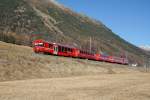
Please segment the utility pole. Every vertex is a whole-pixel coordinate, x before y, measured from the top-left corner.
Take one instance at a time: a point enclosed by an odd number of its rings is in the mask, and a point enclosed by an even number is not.
[[[57,36],[58,37],[56,32],[56,36],[55,40],[56,39],[55,41],[57,44],[58,40]]]
[[[125,55],[125,57],[128,61],[129,63],[128,56],[128,52],[126,50]]]
[[[144,57],[144,68],[147,73],[148,64],[148,60],[149,60],[145,55]]]
[[[148,63],[148,71],[150,71],[150,58],[147,60],[149,60]]]
[[[143,63],[144,69],[146,69],[145,58],[145,56],[143,56]]]
[[[147,72],[150,66],[150,58],[148,56],[147,59]]]
[[[91,35],[90,37],[90,53],[91,51],[91,46],[92,42]]]

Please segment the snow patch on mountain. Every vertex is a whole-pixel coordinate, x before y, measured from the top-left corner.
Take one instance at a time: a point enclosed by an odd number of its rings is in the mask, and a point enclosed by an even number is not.
[[[150,51],[150,45],[146,45],[145,46],[141,46],[139,47],[147,51]]]

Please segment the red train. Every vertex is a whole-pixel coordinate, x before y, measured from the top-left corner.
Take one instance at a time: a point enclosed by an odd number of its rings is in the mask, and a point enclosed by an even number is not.
[[[86,59],[99,61],[103,61],[113,63],[128,65],[128,59],[123,57],[108,56],[100,54],[96,54],[86,51],[85,51],[73,46],[65,45],[57,43],[49,42],[42,40],[36,40],[34,41],[33,42],[33,48],[34,52],[38,53],[42,52],[41,53],[51,54],[54,55],[63,56],[70,57],[81,58]]]

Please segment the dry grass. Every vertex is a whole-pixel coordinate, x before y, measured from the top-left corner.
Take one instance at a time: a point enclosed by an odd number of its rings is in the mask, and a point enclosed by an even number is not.
[[[1,82],[0,85],[0,100],[150,100],[150,80],[149,73],[136,73],[133,74],[129,73],[131,74],[109,74],[95,75],[78,77],[62,78],[43,79],[41,80],[27,80],[23,81],[5,82]]]

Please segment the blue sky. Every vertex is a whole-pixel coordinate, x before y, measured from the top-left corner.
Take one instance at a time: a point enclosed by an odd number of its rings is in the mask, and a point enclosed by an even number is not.
[[[57,0],[58,2],[63,4],[67,7],[79,13],[82,13],[87,15],[91,17],[92,18],[100,20],[102,22],[114,32],[126,40],[138,46],[145,45],[150,45],[150,0]]]

